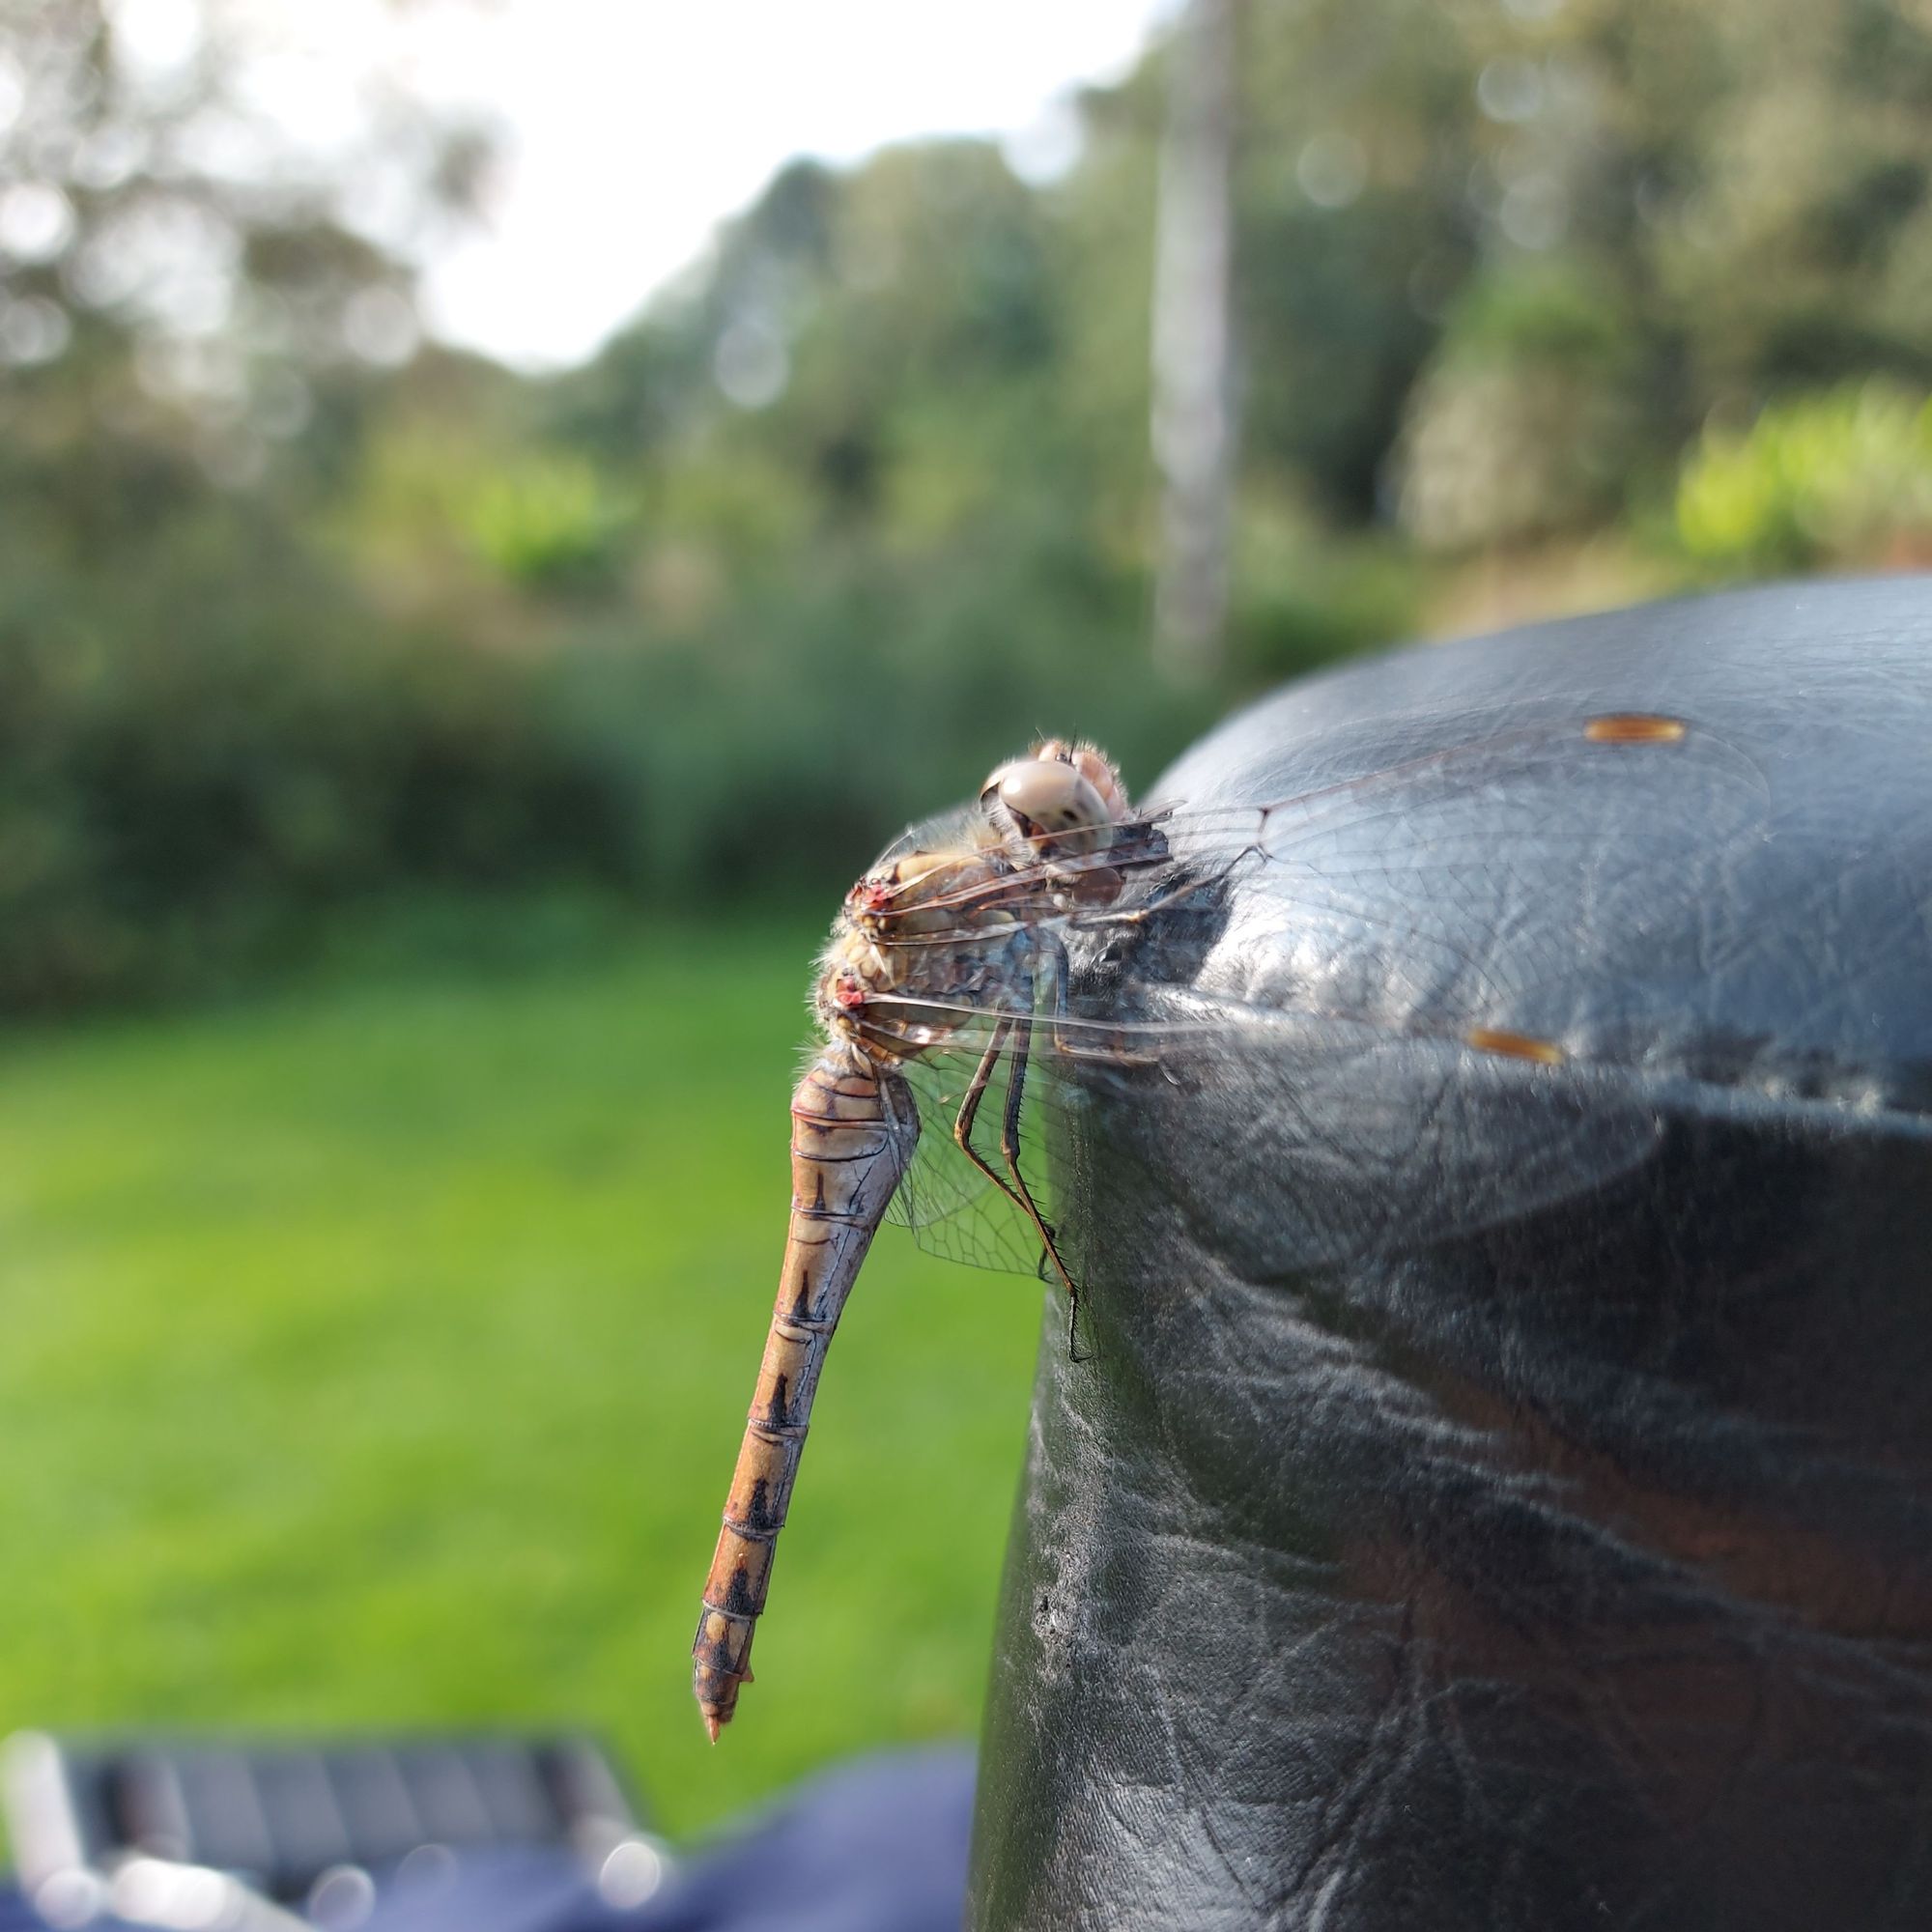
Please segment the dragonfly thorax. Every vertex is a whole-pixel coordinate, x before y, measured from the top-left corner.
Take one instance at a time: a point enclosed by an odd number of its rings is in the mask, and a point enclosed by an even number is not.
[[[1043,922],[1117,899],[1124,882],[1115,861],[1133,833],[1132,810],[1117,771],[1097,749],[1048,739],[990,775],[972,812],[933,843],[890,851],[848,891],[821,966],[814,1006],[823,1028],[888,1065],[944,1044],[987,1011],[1006,1012],[1024,1005],[1031,952]],[[1143,859],[1154,849],[1143,826],[1138,850]]]
[[[951,932],[964,923],[981,924],[991,918],[1010,918],[1003,910],[1001,885],[1011,869],[1004,854],[990,844],[948,851],[913,850],[873,867],[847,894],[840,923],[882,946]]]
[[[962,1021],[984,1009],[1008,1006],[1015,968],[1013,950],[1024,945],[1026,928],[1009,908],[952,905],[944,914],[885,916],[848,911],[841,916],[823,957],[813,1006],[827,1034],[847,1038],[872,1059],[891,1064],[947,1041]],[[980,936],[978,944],[932,944],[929,923],[942,917]],[[983,894],[989,889],[984,873],[975,873],[970,888]],[[881,930],[896,935],[899,944],[881,937]]]

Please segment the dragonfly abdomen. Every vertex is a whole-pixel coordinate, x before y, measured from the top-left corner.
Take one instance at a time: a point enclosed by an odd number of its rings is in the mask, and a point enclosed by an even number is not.
[[[755,1620],[765,1605],[774,1545],[785,1520],[826,1350],[870,1242],[912,1154],[919,1131],[911,1095],[895,1073],[878,1069],[849,1042],[829,1045],[801,1079],[792,1101],[793,1193],[786,1246],[772,1321],[703,1602],[694,1651],[694,1690],[712,1739],[733,1714],[739,1685],[747,1679]]]

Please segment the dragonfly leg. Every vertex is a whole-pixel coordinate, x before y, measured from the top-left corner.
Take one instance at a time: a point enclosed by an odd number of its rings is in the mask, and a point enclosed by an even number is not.
[[[965,1155],[1015,1205],[1025,1208],[1027,1205],[996,1169],[973,1146],[972,1135],[979,1109],[1001,1053],[1013,1027],[1013,1021],[1009,1017],[999,1021],[964,1096],[953,1125],[953,1139]]]
[[[1064,942],[1055,934],[1049,932],[1040,934],[1039,944],[1047,962],[1035,973],[1033,984],[1037,994],[1042,983],[1046,986],[1052,1021],[1052,1035],[1055,1051],[1066,1055],[1076,1054],[1078,1049],[1061,1030],[1069,1013],[1067,985],[1070,970]]]
[[[1075,1050],[1061,1030],[1061,1020],[1066,1019],[1066,947],[1057,933],[1041,933],[1037,942],[1043,957],[1034,970],[1034,1009],[1039,1009],[1039,994],[1044,988],[1049,1009],[1053,1014],[1053,1052],[1073,1054]]]
[[[1042,985],[1047,988],[1047,1005],[1051,1015],[1053,1047],[1057,1054],[1070,1060],[1104,1060],[1115,1065],[1152,1065],[1152,1055],[1129,1053],[1122,1048],[1102,1046],[1095,1041],[1085,1043],[1070,1032],[1071,1020],[1068,990],[1071,971],[1065,944],[1057,935],[1043,932],[1037,942],[1046,961],[1036,970],[1032,983],[1037,995]]]
[[[1013,1182],[1007,1191],[1027,1211],[1042,1242],[1045,1253],[1067,1291],[1069,1299],[1068,1344],[1070,1356],[1077,1361],[1078,1286],[1059,1251],[1056,1230],[1042,1217],[1020,1167],[1019,1124],[1031,1044],[1031,1021],[1019,1018],[1011,1023],[1013,1042],[1001,1135],[1001,1148]]]

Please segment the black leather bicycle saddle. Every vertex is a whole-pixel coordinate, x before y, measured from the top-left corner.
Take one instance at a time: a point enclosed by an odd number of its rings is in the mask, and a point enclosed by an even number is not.
[[[1209,864],[1083,965],[1084,995],[1137,984],[1147,1018],[1203,1045],[1074,1109],[1065,1200],[1085,1232],[1079,1350],[1068,1351],[1064,1302],[1048,1309],[983,1742],[969,1922],[978,1929],[1305,1926],[1336,1932],[1932,1926],[1932,584],[1895,581],[1760,589],[1620,612],[1396,655],[1289,688],[1220,728],[1150,790],[1189,810],[1256,810],[1252,850]]]

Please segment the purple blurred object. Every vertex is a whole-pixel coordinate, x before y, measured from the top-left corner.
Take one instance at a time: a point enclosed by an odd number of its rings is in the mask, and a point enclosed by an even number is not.
[[[628,1910],[607,1903],[579,1861],[561,1853],[494,1853],[465,1861],[431,1896],[401,1889],[382,1900],[361,1932],[957,1932],[962,1916],[974,1781],[974,1755],[963,1746],[873,1755],[814,1779],[729,1836],[682,1862],[649,1901]]]

